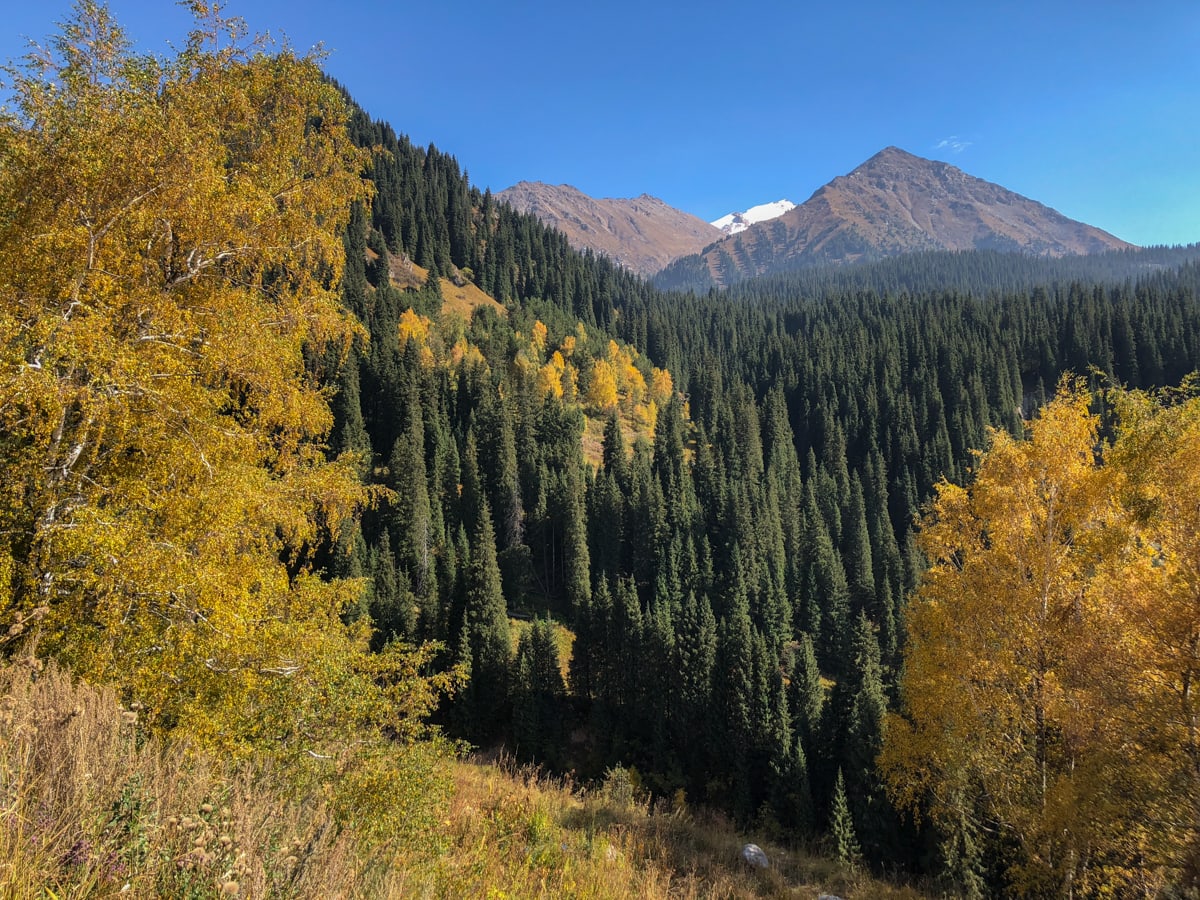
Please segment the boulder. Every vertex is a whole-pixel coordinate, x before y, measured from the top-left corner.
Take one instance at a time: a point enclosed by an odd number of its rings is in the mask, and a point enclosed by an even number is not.
[[[752,843],[746,843],[741,850],[741,855],[744,861],[752,867],[764,869],[769,868],[769,861],[767,856],[763,850],[757,845]]]

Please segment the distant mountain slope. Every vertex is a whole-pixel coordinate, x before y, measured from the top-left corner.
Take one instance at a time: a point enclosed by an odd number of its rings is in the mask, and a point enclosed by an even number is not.
[[[595,199],[568,185],[554,186],[536,182],[522,182],[496,194],[498,199],[509,204],[519,211],[537,216],[542,222],[564,233],[576,249],[590,249],[607,256],[637,274],[648,276],[660,270],[674,259],[698,252],[722,236],[720,231],[699,218],[669,206],[661,200],[646,194],[630,199]]]
[[[737,234],[745,230],[754,224],[773,219],[795,208],[796,204],[786,199],[782,199],[774,202],[757,205],[743,212],[736,212],[730,213],[710,223],[727,235]]]
[[[816,191],[808,201],[776,219],[761,223],[706,249],[699,257],[682,259],[655,278],[661,287],[724,285],[746,278],[828,262],[846,263],[919,251],[992,249],[1055,257],[1129,248],[1129,244],[1101,230],[1073,220],[1044,205],[943,163],[921,158],[891,146]]]

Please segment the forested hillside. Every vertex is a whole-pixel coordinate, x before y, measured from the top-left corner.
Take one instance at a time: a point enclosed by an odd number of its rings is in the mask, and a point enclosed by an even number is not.
[[[612,781],[679,811],[709,807],[776,839],[824,847],[845,864],[915,878],[953,895],[1109,896],[1195,889],[1199,744],[1192,684],[1200,670],[1195,507],[1200,268],[1167,250],[1136,259],[1139,277],[1117,281],[1088,268],[1050,279],[1026,258],[993,254],[913,256],[847,275],[803,274],[747,283],[726,294],[665,294],[474,188],[452,156],[413,144],[356,108],[307,59],[240,46],[237,28],[202,8],[188,48],[170,61],[131,55],[104,11],[84,3],[50,70],[25,72],[0,135],[0,425],[0,654],[36,674],[46,658],[115,689],[125,720],[194,749],[279,765],[294,797],[320,795],[333,824],[376,848],[436,830],[451,736],[587,782]],[[0,846],[41,858],[20,830]],[[267,865],[260,882],[292,877]]]
[[[1200,258],[1200,246],[1194,244],[1180,247],[1152,247],[1110,251],[1086,255],[1051,258],[994,250],[915,252],[855,265],[816,265],[729,286],[727,293],[729,297],[790,296],[814,296],[826,293],[865,290],[887,293],[953,290],[984,295],[994,292],[1007,293],[1030,290],[1034,287],[1070,283],[1119,283],[1177,267],[1187,261]],[[704,293],[714,288],[706,275],[691,273],[682,260],[653,279],[659,286]]]
[[[1116,267],[1047,269],[1023,256],[944,254],[888,262],[862,276],[880,289],[843,287],[833,275],[773,279],[702,297],[654,292],[598,259],[565,251],[558,236],[472,190],[451,159],[359,125],[359,139],[384,142],[392,156],[376,163],[376,212],[365,236],[349,238],[347,301],[371,328],[370,348],[344,374],[339,441],[371,448],[374,474],[396,493],[342,540],[337,565],[374,576],[365,612],[381,630],[378,638],[439,639],[473,680],[442,717],[453,732],[485,745],[500,741],[522,757],[593,778],[614,764],[632,765],[655,794],[684,796],[793,835],[853,834],[872,865],[924,869],[950,834],[916,826],[891,807],[875,762],[898,691],[907,598],[927,563],[914,540],[914,526],[940,480],[964,484],[992,429],[1018,436],[1068,371],[1135,388],[1177,383],[1200,363],[1199,277],[1183,253],[1146,254],[1138,281],[1037,280],[1046,273],[1113,272]],[[469,322],[412,320],[408,305],[436,320],[437,298],[427,290],[402,294],[389,287],[380,265],[354,276],[364,245],[474,276],[508,302],[507,317],[480,312]],[[580,440],[587,420],[606,423],[596,466],[583,459]],[[383,209],[417,209],[414,221],[397,230]],[[511,617],[538,619],[514,638]],[[1011,289],[969,293],[987,279]],[[427,242],[459,226],[459,240]],[[1000,867],[990,874],[994,888],[1008,883]]]

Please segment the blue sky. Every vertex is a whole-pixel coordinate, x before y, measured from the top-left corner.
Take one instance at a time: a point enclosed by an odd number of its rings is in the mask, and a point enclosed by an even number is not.
[[[572,2],[429,0],[417,3],[292,0],[231,0],[226,7],[254,30],[286,35],[298,49],[322,42],[329,52],[326,67],[370,113],[414,138],[456,155],[476,184],[499,190],[523,179],[572,184],[593,196],[632,196],[646,192],[706,219],[782,197],[798,202],[887,145],[946,161],[1139,244],[1200,242],[1200,3],[1190,0],[971,3],[921,2],[802,3],[798,2]],[[110,7],[141,50],[165,51],[186,34],[188,15],[168,0],[111,0]],[[5,4],[0,59],[22,54],[24,37],[42,39],[70,12],[69,0]]]

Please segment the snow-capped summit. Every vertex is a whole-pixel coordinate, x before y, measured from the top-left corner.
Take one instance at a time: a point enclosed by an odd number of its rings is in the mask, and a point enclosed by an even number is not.
[[[782,199],[780,200],[755,206],[744,212],[736,212],[728,214],[711,223],[715,227],[721,230],[725,235],[733,235],[745,230],[754,224],[776,218],[796,207],[790,200]]]

